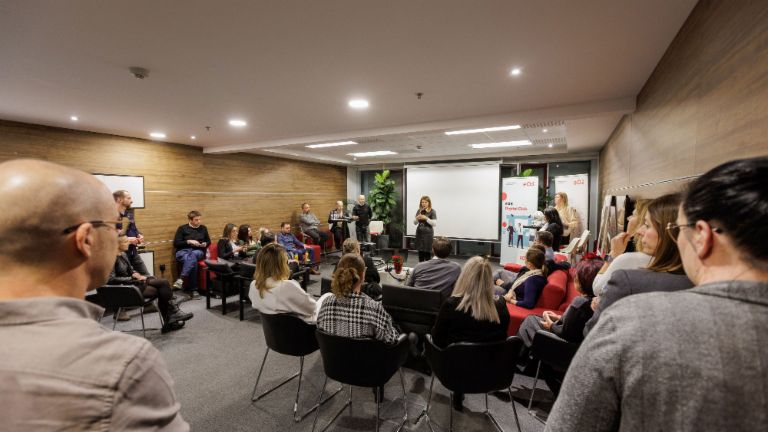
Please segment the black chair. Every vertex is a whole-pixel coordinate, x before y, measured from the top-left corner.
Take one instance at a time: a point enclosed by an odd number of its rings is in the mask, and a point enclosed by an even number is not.
[[[238,286],[240,299],[239,304],[239,317],[240,321],[244,320],[244,308],[248,294],[247,290],[254,278],[256,266],[253,264],[245,262],[240,262],[237,266],[237,273],[234,278],[239,282]]]
[[[337,394],[342,388],[337,389],[334,393],[311,408],[303,414],[298,415],[298,404],[303,373],[304,357],[318,350],[319,346],[315,334],[316,326],[307,323],[292,314],[261,314],[262,325],[267,347],[251,397],[251,401],[257,401],[268,394],[298,377],[299,379],[294,406],[294,421],[299,422],[310,413]],[[275,386],[259,395],[255,396],[265,363],[270,350],[289,356],[300,357],[300,370],[296,373]],[[321,397],[324,389],[321,389]]]
[[[528,413],[538,420],[543,421],[531,410],[535,392],[536,386],[543,364],[546,368],[545,375],[545,381],[552,392],[556,395],[559,393],[559,389],[566,372],[580,345],[575,343],[569,342],[548,331],[542,330],[538,330],[532,341],[531,349],[531,353],[534,358],[538,360],[537,368],[528,406]]]
[[[316,335],[323,361],[323,365],[326,376],[323,386],[323,392],[329,378],[350,386],[349,399],[322,430],[326,430],[346,408],[352,404],[352,390],[353,386],[374,388],[383,387],[396,372],[400,373],[403,400],[404,415],[403,420],[397,430],[401,430],[407,419],[407,405],[403,375],[400,368],[408,357],[409,347],[406,334],[401,334],[395,344],[389,345],[374,339],[356,339],[332,335],[317,329]],[[380,402],[377,390],[376,395],[376,432],[379,428],[379,406]],[[318,407],[312,429],[314,432],[320,412]]]
[[[211,296],[214,290],[221,296],[222,306],[222,314],[227,314],[227,297],[235,294],[239,294],[239,298],[241,305],[244,299],[243,296],[243,289],[235,290],[240,282],[235,278],[236,274],[228,264],[209,260],[205,260],[206,270],[206,274],[208,275],[206,297],[206,308],[210,309],[210,304]],[[217,277],[213,280],[210,276],[211,272]]]
[[[485,413],[499,431],[503,431],[499,424],[488,408],[488,393],[507,389],[509,394],[518,430],[520,432],[520,425],[511,390],[511,384],[514,378],[516,361],[523,342],[516,336],[509,337],[504,341],[488,343],[472,343],[462,342],[452,344],[445,348],[440,348],[435,345],[430,334],[426,336],[425,354],[433,372],[427,405],[420,415],[416,422],[423,416],[427,417],[428,426],[432,429],[429,413],[435,375],[450,392],[450,401],[453,406],[454,392],[465,394],[485,394]],[[453,409],[450,409],[449,430],[452,431]]]
[[[384,283],[382,287],[382,305],[402,331],[406,333],[413,332],[421,336],[430,333],[444,299],[440,291],[423,289]]]
[[[146,339],[146,332],[143,308],[148,304],[154,302],[155,299],[145,299],[141,291],[138,287],[131,285],[107,285],[97,288],[97,303],[106,309],[116,309],[115,316],[116,318],[123,310],[127,310],[139,308],[142,326],[143,335]],[[161,328],[163,324],[162,315],[158,313],[160,318]],[[114,331],[118,320],[115,318],[113,326]]]

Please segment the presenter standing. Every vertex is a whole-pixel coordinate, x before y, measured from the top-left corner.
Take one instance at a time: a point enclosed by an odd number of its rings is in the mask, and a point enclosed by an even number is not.
[[[432,206],[431,199],[427,196],[422,196],[420,200],[420,205],[413,222],[417,226],[415,240],[420,262],[426,261],[431,258],[433,238],[434,236],[434,227],[436,224],[436,213]]]

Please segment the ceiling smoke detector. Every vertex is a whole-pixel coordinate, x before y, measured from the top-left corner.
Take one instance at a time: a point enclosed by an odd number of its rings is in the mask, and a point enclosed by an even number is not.
[[[147,78],[149,74],[149,70],[141,67],[131,67],[130,66],[129,71],[135,78],[139,79],[143,79]]]

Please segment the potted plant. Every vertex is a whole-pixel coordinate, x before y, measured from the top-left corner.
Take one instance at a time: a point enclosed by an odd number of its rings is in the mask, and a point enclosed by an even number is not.
[[[400,274],[402,272],[403,266],[403,259],[402,257],[398,255],[394,255],[393,257],[392,255],[392,261],[394,268],[396,274]]]
[[[374,215],[374,219],[382,222],[384,226],[385,234],[379,236],[379,249],[389,247],[389,226],[392,221],[392,214],[396,204],[396,194],[395,181],[391,179],[389,170],[384,170],[380,173],[375,174],[374,185],[369,194],[370,205]]]

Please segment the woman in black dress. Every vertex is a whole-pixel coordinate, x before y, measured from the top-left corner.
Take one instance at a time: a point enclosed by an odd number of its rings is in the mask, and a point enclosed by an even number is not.
[[[436,213],[432,206],[431,199],[427,196],[422,196],[420,200],[420,205],[413,222],[417,226],[415,239],[416,247],[419,257],[419,262],[426,261],[431,258],[433,238],[434,238],[434,227],[436,224]]]
[[[547,207],[543,212],[546,223],[543,230],[550,232],[553,236],[553,242],[552,247],[555,252],[559,251],[561,244],[563,232],[563,225],[557,210],[553,207]]]

